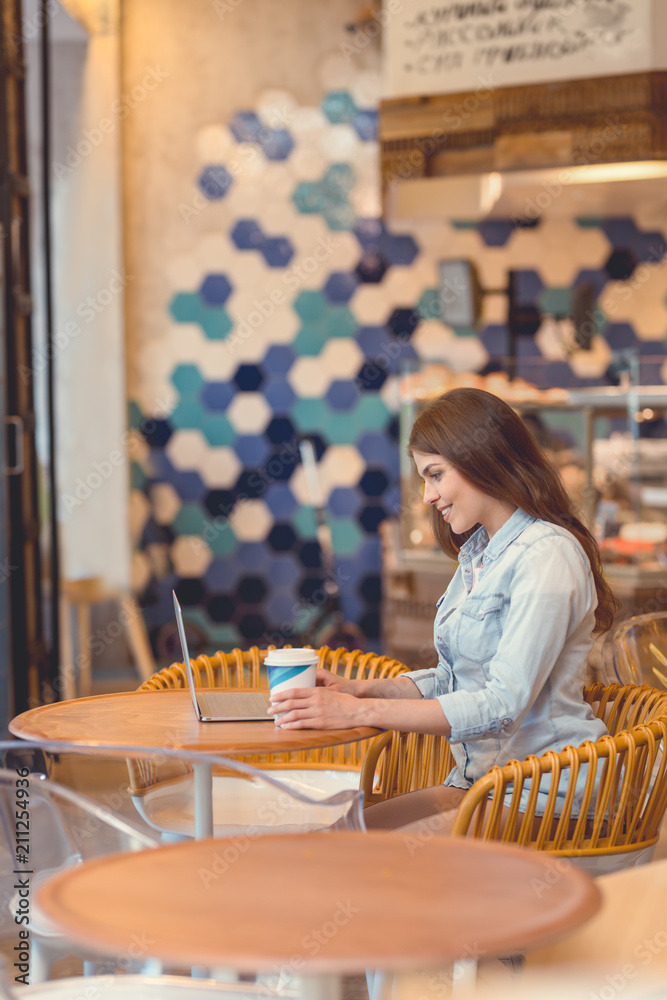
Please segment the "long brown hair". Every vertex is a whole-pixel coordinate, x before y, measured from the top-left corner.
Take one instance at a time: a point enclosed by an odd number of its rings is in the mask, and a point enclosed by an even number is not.
[[[601,558],[597,542],[579,518],[557,470],[544,453],[523,421],[507,403],[491,393],[475,388],[457,388],[444,393],[419,414],[412,428],[408,447],[411,454],[415,451],[443,456],[473,486],[486,495],[519,508],[527,514],[565,528],[578,540],[589,560],[598,597],[595,632],[606,632],[612,625],[614,614],[619,605],[603,575]],[[433,506],[432,523],[436,540],[446,554],[455,558],[464,543],[477,528],[456,535]]]

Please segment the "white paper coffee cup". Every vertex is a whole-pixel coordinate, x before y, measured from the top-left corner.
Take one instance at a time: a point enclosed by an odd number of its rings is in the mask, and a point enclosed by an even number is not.
[[[305,648],[283,648],[269,651],[264,662],[267,668],[271,695],[278,692],[296,688],[315,687],[317,667],[319,656],[316,650]],[[274,716],[275,723],[279,726],[281,718],[285,713]]]

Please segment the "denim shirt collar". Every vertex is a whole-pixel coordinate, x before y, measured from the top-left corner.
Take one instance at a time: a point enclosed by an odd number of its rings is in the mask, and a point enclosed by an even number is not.
[[[523,531],[528,525],[537,519],[518,508],[502,526],[490,540],[486,529],[482,526],[466,541],[459,551],[458,560],[462,567],[470,563],[480,552],[484,550],[484,560],[487,565],[500,556],[504,551]]]

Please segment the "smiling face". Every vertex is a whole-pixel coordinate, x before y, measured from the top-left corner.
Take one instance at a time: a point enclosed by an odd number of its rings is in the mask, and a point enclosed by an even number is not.
[[[424,480],[423,502],[430,506],[435,506],[453,533],[459,535],[465,533],[477,524],[482,524],[491,538],[517,508],[495,499],[480,491],[470,484],[443,455],[413,451],[413,456],[419,476]]]

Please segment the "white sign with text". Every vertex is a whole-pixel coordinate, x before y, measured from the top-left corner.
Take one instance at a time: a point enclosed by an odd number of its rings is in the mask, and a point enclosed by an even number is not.
[[[476,90],[481,81],[492,79],[496,87],[627,73],[663,68],[667,65],[665,33],[666,0],[441,0],[384,0],[384,60],[385,98]]]

